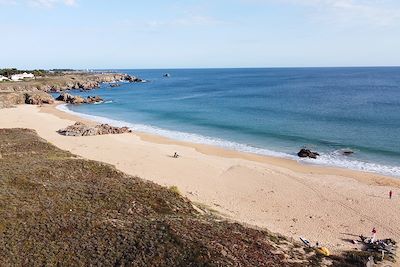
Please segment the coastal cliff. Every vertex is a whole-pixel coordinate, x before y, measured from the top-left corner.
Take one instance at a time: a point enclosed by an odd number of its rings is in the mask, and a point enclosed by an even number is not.
[[[4,82],[0,83],[0,91],[7,92],[17,92],[37,90],[48,92],[58,92],[73,89],[77,89],[88,90],[99,87],[101,83],[110,82],[126,81],[131,82],[138,82],[142,81],[141,79],[136,77],[125,74],[113,73],[90,73],[82,72],[84,73],[77,72],[79,73],[64,73],[48,75],[38,77],[34,80],[11,82]]]
[[[100,87],[101,83],[113,83],[122,81],[131,82],[143,82],[143,80],[137,77],[126,74],[112,73],[99,73],[73,72],[71,73],[66,73],[48,74],[44,76],[40,76],[33,80],[16,81],[0,82],[0,108],[12,107],[14,105],[26,103],[29,104],[38,104],[49,103],[52,98],[48,93],[53,92],[61,92],[74,89],[85,90],[91,90]],[[35,96],[31,96],[33,92]]]

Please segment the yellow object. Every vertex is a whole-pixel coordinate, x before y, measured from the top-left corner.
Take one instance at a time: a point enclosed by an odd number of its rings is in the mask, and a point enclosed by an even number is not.
[[[330,251],[325,247],[318,247],[317,249],[316,247],[316,252],[319,254],[321,254],[325,256],[330,256]]]

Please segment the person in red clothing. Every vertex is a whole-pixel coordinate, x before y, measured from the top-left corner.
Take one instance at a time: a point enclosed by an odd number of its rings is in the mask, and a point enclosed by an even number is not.
[[[392,199],[392,195],[393,193],[391,189],[389,193],[389,198]]]
[[[373,243],[374,242],[376,238],[376,234],[377,232],[374,226],[372,230],[372,234],[371,243]]]

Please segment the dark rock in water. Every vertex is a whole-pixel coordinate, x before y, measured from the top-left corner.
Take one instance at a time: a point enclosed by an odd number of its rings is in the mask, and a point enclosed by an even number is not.
[[[343,155],[348,156],[354,154],[354,151],[350,150],[343,150],[342,153]]]
[[[162,76],[165,77],[169,77],[172,76],[168,73],[166,73]]]
[[[58,133],[62,135],[69,136],[92,136],[96,135],[115,134],[129,133],[132,132],[128,127],[114,127],[107,124],[102,124],[94,126],[87,125],[83,123],[79,122],[77,122],[73,125],[71,125],[63,129],[58,130]]]
[[[88,96],[86,100],[86,103],[99,103],[104,101],[101,97],[97,96]]]
[[[300,157],[304,158],[305,157],[316,159],[318,155],[319,156],[320,156],[319,153],[315,152],[310,151],[312,150],[306,149],[301,149],[298,153],[297,155]]]
[[[143,82],[145,81],[137,77],[128,75],[125,77],[125,80],[131,82],[131,83],[136,82]]]
[[[114,88],[117,87],[121,86],[121,85],[117,83],[112,83],[114,84],[110,84],[110,87]]]

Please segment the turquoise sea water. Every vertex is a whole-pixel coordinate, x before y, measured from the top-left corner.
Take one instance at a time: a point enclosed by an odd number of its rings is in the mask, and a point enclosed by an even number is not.
[[[147,79],[148,83],[123,83],[121,87],[111,88],[106,84],[96,91],[84,92],[75,91],[74,94],[102,96],[106,100],[103,104],[60,107],[70,111],[93,116],[98,120],[120,125],[128,125],[135,130],[159,134],[175,139],[216,145],[237,150],[267,155],[272,155],[297,159],[296,154],[300,148],[306,146],[323,154],[318,160],[302,159],[305,163],[312,163],[344,167],[400,176],[400,68],[277,68],[275,69],[192,69],[158,70],[115,70]],[[350,156],[344,156],[339,152],[343,149],[352,149],[355,153]],[[172,77],[164,78],[163,73],[170,73]]]

